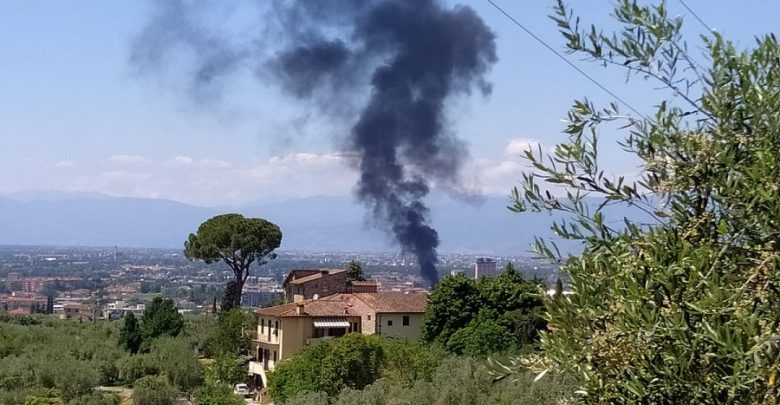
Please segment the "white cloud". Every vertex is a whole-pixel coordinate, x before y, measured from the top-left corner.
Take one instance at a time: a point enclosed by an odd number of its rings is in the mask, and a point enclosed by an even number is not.
[[[198,161],[197,164],[205,168],[218,169],[228,169],[234,167],[231,163],[223,160],[206,158]]]
[[[193,164],[194,160],[192,157],[186,156],[177,156],[172,159],[173,160],[168,161],[169,164],[176,166],[187,166]]]
[[[481,159],[471,163],[464,172],[475,174],[472,181],[478,185],[482,192],[487,194],[508,195],[512,187],[520,185],[524,173],[538,172],[524,157],[524,151],[531,147],[535,155],[538,155],[540,147],[543,156],[554,153],[554,147],[550,147],[536,140],[523,138],[509,139],[502,156],[494,160]],[[637,173],[606,172],[605,176],[615,178],[622,175],[627,182],[635,181],[638,177]],[[565,188],[538,181],[540,187],[549,189],[553,194],[560,194],[565,193]]]
[[[303,170],[341,170],[347,167],[353,158],[346,154],[336,153],[326,153],[322,154],[306,153],[297,153],[281,156],[272,156],[267,162],[257,165],[252,171],[253,175],[257,177],[264,177],[270,175],[274,175],[280,172]]]
[[[119,171],[111,171],[102,173],[97,176],[97,179],[101,180],[110,181],[139,181],[149,179],[152,175],[149,173],[139,172]]]
[[[509,141],[504,151],[505,155],[512,157],[525,157],[525,151],[530,149],[534,152],[537,152],[541,144],[538,140],[531,139],[525,138],[516,138]]]
[[[155,166],[150,159],[131,159],[114,157],[90,168],[82,167],[81,176],[71,180],[73,190],[100,192],[113,195],[170,199],[200,205],[211,205],[238,204],[265,196],[280,196],[301,197],[317,195],[341,195],[348,194],[357,180],[357,174],[349,167],[353,157],[339,153],[295,153],[271,157],[267,160],[238,165],[220,159],[204,157],[175,156]],[[116,162],[150,162],[145,166],[120,165]]]
[[[71,168],[75,166],[75,162],[71,160],[62,160],[64,161],[59,161],[54,164],[55,169],[56,168]]]
[[[210,158],[195,158],[188,156],[177,156],[172,159],[165,162],[165,165],[169,167],[180,168],[191,168],[196,167],[201,169],[218,170],[228,169],[234,167],[231,163],[223,160]]]
[[[541,146],[543,154],[548,152],[540,141],[527,138],[515,138],[509,140],[504,148],[503,153],[498,155],[495,160],[481,159],[473,162],[466,168],[465,172],[473,174],[472,180],[483,193],[494,195],[508,195],[511,189],[519,184],[524,172],[532,170],[532,166],[525,160],[525,151],[530,149],[536,154]]]
[[[107,159],[108,163],[125,166],[144,167],[148,166],[152,164],[152,160],[148,158],[142,156],[136,155],[114,155]]]
[[[357,179],[357,174],[350,167],[354,157],[339,153],[326,153],[322,154],[306,153],[296,153],[282,156],[275,156],[262,163],[256,165],[248,171],[249,176],[256,182],[272,185],[273,189],[290,191],[307,195],[341,195],[349,193]]]

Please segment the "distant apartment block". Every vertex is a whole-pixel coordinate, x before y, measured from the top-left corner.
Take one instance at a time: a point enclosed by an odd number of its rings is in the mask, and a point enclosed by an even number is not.
[[[482,277],[489,276],[493,276],[497,275],[497,266],[496,261],[490,258],[483,258],[477,258],[474,267],[474,275],[475,279]]]
[[[107,306],[103,311],[103,318],[109,320],[118,320],[124,318],[130,313],[137,317],[141,317],[145,308],[145,304],[140,304],[130,305],[123,301],[115,301],[115,302],[107,304]]]
[[[41,291],[46,284],[54,282],[64,282],[81,281],[82,279],[78,277],[67,277],[63,276],[53,277],[22,277],[17,273],[9,273],[4,282],[7,289],[12,289],[16,283],[21,292],[32,293],[37,293]]]
[[[61,319],[76,319],[82,321],[92,321],[94,314],[93,308],[91,305],[84,303],[78,303],[71,302],[62,305],[62,312],[58,313],[58,309],[55,305],[55,314],[58,314]]]
[[[249,371],[254,379],[255,387],[267,387],[266,372],[273,370],[277,362],[294,356],[306,346],[354,332],[363,334],[417,340],[421,333],[422,319],[427,303],[427,293],[381,292],[383,293],[340,293],[317,299],[306,299],[277,306],[255,310],[258,321],[256,336],[252,343],[254,361],[250,362]]]
[[[19,314],[27,314],[31,313],[33,308],[45,308],[47,301],[46,297],[33,293],[14,292],[10,295],[0,295],[0,308],[10,313]]]

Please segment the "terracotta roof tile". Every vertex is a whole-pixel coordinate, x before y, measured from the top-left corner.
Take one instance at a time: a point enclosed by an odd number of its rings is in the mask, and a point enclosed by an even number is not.
[[[267,308],[263,308],[255,310],[256,314],[278,317],[287,317],[310,316],[322,317],[341,316],[359,316],[360,314],[341,298],[341,294],[336,294],[319,299],[311,299],[293,303],[285,304]],[[298,305],[303,305],[301,315],[298,315],[297,310]]]
[[[377,293],[355,293],[354,296],[379,313],[424,313],[426,309],[427,305],[428,294],[420,292],[379,292]]]
[[[329,276],[341,273],[346,271],[343,269],[324,269],[320,270],[304,270],[306,271],[299,270],[295,270],[289,275],[285,281],[285,284],[299,285],[310,281],[322,278],[324,272]],[[302,277],[290,279],[294,272],[299,272],[304,274],[312,272],[316,273],[308,274]]]
[[[351,284],[355,286],[375,286],[379,284],[375,281],[371,280],[367,280],[365,281],[352,281]]]
[[[381,292],[379,293],[336,294],[318,299],[312,299],[265,308],[255,310],[255,314],[278,317],[296,317],[301,316],[314,317],[361,316],[359,312],[349,304],[348,297],[355,297],[378,313],[424,313],[427,305],[428,293]],[[299,304],[303,307],[300,315],[298,315],[297,308]]]
[[[301,302],[284,304],[265,308],[261,308],[254,311],[257,314],[279,317],[288,312],[292,312],[294,313],[298,304],[305,304],[306,300]]]

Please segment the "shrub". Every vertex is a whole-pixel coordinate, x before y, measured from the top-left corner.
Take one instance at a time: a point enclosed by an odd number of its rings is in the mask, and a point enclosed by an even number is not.
[[[178,396],[178,392],[173,386],[169,385],[165,378],[158,376],[147,376],[139,379],[135,382],[132,397],[133,405],[173,405]]]
[[[182,391],[188,392],[203,383],[204,368],[198,360],[186,340],[182,338],[163,337],[154,340],[151,344],[151,348],[149,356],[160,371],[160,373],[166,377],[170,383]]]
[[[160,370],[155,360],[149,354],[140,354],[123,357],[118,363],[119,380],[123,381],[126,383],[131,384],[138,379],[147,376],[160,374]]]
[[[121,402],[118,396],[113,394],[106,394],[95,392],[85,395],[80,396],[68,402],[68,405],[117,405]]]
[[[195,401],[195,405],[244,405],[245,403],[244,399],[233,394],[231,388],[225,385],[209,385],[197,388],[194,393]]]

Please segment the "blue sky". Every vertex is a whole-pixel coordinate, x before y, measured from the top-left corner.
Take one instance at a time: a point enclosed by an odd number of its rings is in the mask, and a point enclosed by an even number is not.
[[[138,76],[128,62],[130,41],[143,27],[153,9],[146,1],[48,1],[4,0],[0,8],[0,193],[34,189],[104,192],[114,195],[165,198],[201,205],[232,205],[251,200],[314,195],[348,195],[356,177],[338,151],[339,127],[301,103],[286,97],[271,85],[237,81],[226,87],[218,101],[194,102],[182,94],[174,65],[169,75],[157,80]],[[472,160],[468,165],[466,182],[487,194],[505,195],[520,176],[522,165],[516,156],[522,146],[538,141],[547,147],[561,140],[561,121],[573,99],[586,96],[600,103],[611,99],[564,64],[482,0],[459,2],[471,5],[496,33],[499,60],[488,76],[494,88],[491,96],[454,100],[448,108],[453,130],[470,145]],[[780,3],[766,0],[749,2],[688,0],[688,4],[709,24],[742,46],[751,46],[753,36],[770,32],[776,25]],[[652,86],[638,81],[626,85],[623,73],[571,59],[634,106],[647,111],[668,93],[652,91]],[[553,1],[497,0],[506,10],[558,50],[563,43],[548,15]],[[585,21],[609,25],[610,2],[578,0],[569,2]],[[638,171],[634,160],[610,157],[607,169],[614,173],[631,175]],[[698,50],[704,28],[692,18],[685,19],[690,45]],[[619,153],[610,141],[622,135],[605,133],[602,140],[607,156]],[[667,2],[672,14],[688,15],[677,0]],[[229,11],[240,16],[249,2],[233,2]]]

